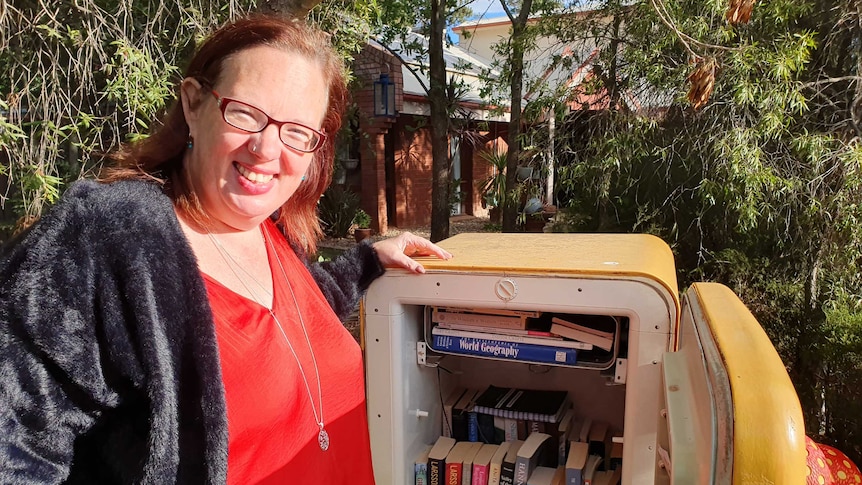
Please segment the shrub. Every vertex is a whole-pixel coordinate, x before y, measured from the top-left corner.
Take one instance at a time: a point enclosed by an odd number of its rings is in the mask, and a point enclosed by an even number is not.
[[[330,237],[341,238],[347,237],[350,229],[359,210],[360,202],[359,195],[340,186],[336,185],[331,185],[324,193],[318,203],[318,211],[320,220],[325,234]]]

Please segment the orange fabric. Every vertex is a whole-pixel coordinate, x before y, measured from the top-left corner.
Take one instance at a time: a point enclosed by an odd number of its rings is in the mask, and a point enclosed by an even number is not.
[[[811,438],[806,437],[806,443],[808,468],[807,485],[853,485],[862,484],[862,476],[858,467],[842,452],[830,446],[814,442]]]
[[[290,348],[267,309],[233,292],[206,275],[204,277],[215,320],[227,405],[229,442],[228,451],[228,484],[273,483],[344,483],[373,484],[373,480],[364,393],[364,380],[359,346],[336,317],[305,267],[274,227],[268,221],[264,226],[267,239],[275,244],[277,254],[293,287],[318,365],[323,396],[323,418],[331,443],[328,451],[321,451],[318,444],[318,431],[305,383]],[[273,309],[299,358],[318,412],[320,408],[314,367],[293,299],[275,256],[268,247],[275,291]]]

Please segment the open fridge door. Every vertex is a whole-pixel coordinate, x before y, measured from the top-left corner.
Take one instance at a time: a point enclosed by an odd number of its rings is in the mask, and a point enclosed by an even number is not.
[[[753,315],[729,288],[716,283],[698,283],[691,286],[683,296],[677,351],[666,353],[663,360],[664,407],[659,415],[656,483],[689,484],[804,484],[806,480],[806,459],[804,425],[798,397],[783,364],[769,339]]]

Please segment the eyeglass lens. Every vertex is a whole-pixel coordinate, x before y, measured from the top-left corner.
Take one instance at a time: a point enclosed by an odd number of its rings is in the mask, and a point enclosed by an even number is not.
[[[266,128],[271,121],[276,122],[258,108],[233,100],[228,100],[223,112],[224,118],[227,123],[237,128],[251,132],[259,132]],[[307,127],[291,122],[280,122],[279,135],[283,143],[295,149],[305,152],[315,151],[320,141],[319,135]]]

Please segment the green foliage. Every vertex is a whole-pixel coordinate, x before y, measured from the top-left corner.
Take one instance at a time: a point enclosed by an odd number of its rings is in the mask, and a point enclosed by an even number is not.
[[[326,235],[337,238],[343,238],[348,236],[351,227],[354,223],[360,209],[360,200],[359,195],[338,185],[331,185],[324,193],[318,203],[318,210],[321,223]],[[368,221],[370,225],[370,217]]]
[[[782,0],[756,3],[750,24],[731,26],[723,19],[727,4],[674,0],[628,4],[601,2],[602,10],[548,25],[562,45],[598,46],[590,92],[606,99],[611,109],[597,112],[575,111],[558,117],[554,142],[557,177],[558,218],[553,231],[649,232],[669,242],[676,256],[681,288],[700,280],[722,281],[736,291],[766,329],[787,366],[803,403],[807,430],[862,461],[862,423],[858,422],[862,373],[859,344],[862,327],[862,279],[858,269],[862,263],[862,159],[858,142],[862,124],[856,107],[862,99],[858,86],[861,28],[841,21],[842,15],[855,16],[845,3]],[[697,112],[685,100],[694,60],[711,57],[719,64],[710,101]],[[550,132],[545,123],[532,123],[534,144],[545,147],[540,134]],[[566,98],[548,89],[542,110],[554,107]],[[616,19],[623,28],[615,35],[609,35]],[[575,67],[584,60],[575,48]]]
[[[353,219],[353,223],[359,228],[364,229],[370,228],[371,223],[371,219],[370,215],[360,208],[356,212]]]

